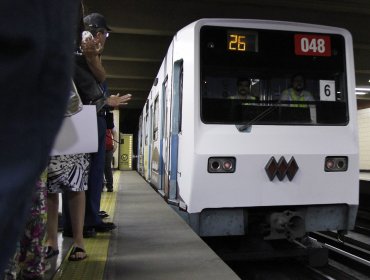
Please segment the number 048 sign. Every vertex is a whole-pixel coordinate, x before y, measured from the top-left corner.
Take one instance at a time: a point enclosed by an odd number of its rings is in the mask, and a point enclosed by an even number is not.
[[[319,87],[320,85],[320,100],[323,101],[334,101],[336,100],[335,87],[335,81],[331,80],[320,80]]]
[[[294,34],[295,53],[296,55],[305,56],[331,56],[331,43],[330,36],[326,35],[314,34]]]

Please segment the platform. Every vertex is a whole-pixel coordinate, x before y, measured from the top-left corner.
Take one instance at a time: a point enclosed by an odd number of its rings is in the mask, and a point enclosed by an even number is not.
[[[185,279],[226,279],[230,280],[239,278],[192,230],[178,215],[153,189],[136,171],[115,171],[114,193],[104,193],[102,199],[111,198],[109,205],[115,205],[115,209],[104,209],[112,216],[117,228],[110,233],[99,233],[96,238],[85,239],[86,250],[89,256],[85,261],[71,263],[64,259],[53,279],[122,279],[159,280],[174,279],[178,280]],[[71,246],[66,237],[62,244]],[[63,255],[67,255],[67,250],[63,248]]]
[[[362,172],[361,170],[359,179],[365,181],[370,181],[370,172],[366,171],[368,172]]]

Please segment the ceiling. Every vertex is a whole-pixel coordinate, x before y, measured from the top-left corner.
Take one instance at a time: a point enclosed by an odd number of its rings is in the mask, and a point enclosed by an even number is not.
[[[370,87],[370,37],[369,33],[370,25],[370,0],[195,0],[154,0],[84,0],[86,13],[99,12],[105,16],[109,25],[112,29],[103,54],[103,64],[107,72],[108,84],[111,93],[131,93],[133,97],[132,101],[121,111],[133,122],[137,116],[138,112],[143,106],[147,97],[154,79],[173,36],[179,29],[200,18],[244,18],[284,20],[329,25],[346,28],[353,34],[356,77],[356,87]],[[370,94],[358,96],[359,102],[370,100]]]

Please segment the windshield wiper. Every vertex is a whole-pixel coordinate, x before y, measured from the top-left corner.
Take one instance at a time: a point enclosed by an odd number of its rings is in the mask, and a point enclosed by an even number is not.
[[[242,124],[236,125],[236,128],[241,132],[250,132],[251,130],[252,125],[253,125],[258,121],[263,118],[267,116],[277,108],[276,103],[275,106],[271,106],[269,107],[259,114],[254,118],[247,123],[246,124]]]

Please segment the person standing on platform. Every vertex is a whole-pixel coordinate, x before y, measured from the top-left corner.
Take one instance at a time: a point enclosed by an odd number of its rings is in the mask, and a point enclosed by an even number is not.
[[[112,112],[107,111],[106,118],[107,127],[106,134],[105,164],[104,173],[106,183],[105,186],[107,190],[107,192],[113,192],[113,176],[112,165],[113,155],[116,150],[118,146],[117,136],[117,132],[114,126],[113,116]]]
[[[83,234],[85,238],[95,236],[97,232],[102,232],[109,231],[116,228],[115,224],[108,222],[104,222],[99,214],[100,209],[101,191],[103,183],[103,176],[105,161],[105,138],[106,130],[105,109],[97,108],[98,144],[98,151],[91,154],[90,169],[89,173],[88,188],[86,192],[86,205],[84,231]],[[78,67],[85,67],[92,79],[99,83],[103,89],[106,87],[106,73],[101,61],[101,55],[104,49],[105,44],[111,30],[107,25],[105,17],[98,13],[92,13],[84,17],[85,30],[91,33],[92,36],[83,41],[81,45],[81,49],[82,55],[85,60],[83,64]],[[111,107],[118,107],[126,104],[131,99],[131,95],[127,94],[122,97],[118,94],[104,97],[104,105]],[[70,232],[71,224],[67,207],[63,207],[64,218],[63,229],[63,236],[70,236]],[[79,91],[82,101],[86,98],[81,91]],[[79,82],[75,74],[75,82],[78,89]]]
[[[46,265],[44,241],[46,230],[47,215],[46,204],[47,206],[46,200],[47,192],[46,183],[47,171],[45,170],[36,184],[36,190],[32,198],[32,203],[29,215],[24,232],[18,244],[16,252],[14,256],[10,261],[4,275],[4,280],[27,279],[43,279]],[[1,272],[0,274],[0,280],[1,278]]]
[[[26,219],[29,214],[32,198],[35,192],[37,181],[47,164],[54,140],[61,125],[69,96],[70,82],[72,71],[72,55],[76,21],[79,1],[69,0],[62,1],[48,0],[31,1],[25,0],[14,1],[8,0],[0,0],[0,73],[0,82],[2,91],[0,107],[0,125],[2,132],[0,136],[0,238],[0,272],[4,271],[5,267],[15,252],[16,244],[25,228]]]

